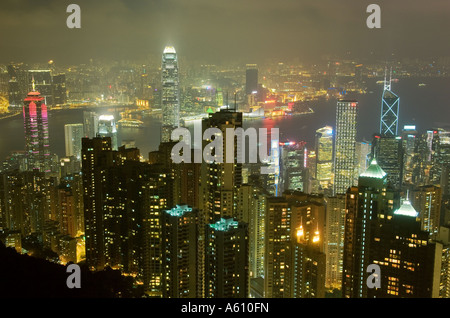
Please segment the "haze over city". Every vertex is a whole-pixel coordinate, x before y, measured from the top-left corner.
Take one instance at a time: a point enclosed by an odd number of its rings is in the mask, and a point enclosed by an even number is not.
[[[0,3],[0,31],[4,45],[0,53],[0,61],[7,62],[13,61],[36,62],[49,60],[49,56],[60,64],[74,64],[86,62],[90,59],[140,60],[159,55],[164,45],[174,45],[185,59],[209,63],[232,62],[238,60],[246,62],[259,62],[268,58],[287,59],[295,58],[303,62],[316,60],[327,55],[343,56],[349,52],[354,56],[367,59],[373,55],[380,59],[390,59],[394,53],[396,57],[433,57],[445,55],[450,51],[449,33],[450,25],[447,13],[450,9],[450,2],[443,0],[430,0],[424,5],[423,0],[399,1],[376,1],[381,8],[381,29],[368,29],[366,25],[366,8],[372,1],[292,0],[245,0],[210,1],[206,0],[116,0],[76,1],[81,9],[81,29],[67,29],[66,24],[68,1],[48,0],[5,0]],[[29,54],[31,40],[33,44],[33,55]]]

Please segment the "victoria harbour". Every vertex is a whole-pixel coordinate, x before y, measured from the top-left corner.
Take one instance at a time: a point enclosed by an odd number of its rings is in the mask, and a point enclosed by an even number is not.
[[[436,127],[447,126],[445,119],[450,117],[450,107],[446,106],[450,96],[450,80],[446,78],[406,78],[393,85],[401,95],[400,110],[400,126],[411,124],[424,131]],[[257,128],[269,125],[280,129],[280,139],[300,141],[305,141],[311,145],[314,141],[314,130],[327,125],[335,126],[335,107],[336,99],[312,101],[311,107],[315,113],[297,116],[286,116],[274,119],[253,119],[245,121],[244,126]],[[359,140],[371,141],[374,131],[378,130],[377,124],[372,118],[380,118],[380,110],[382,86],[376,83],[374,78],[368,85],[367,94],[361,94],[349,93],[349,98],[354,98],[360,102],[359,114],[360,118],[357,134]],[[133,141],[141,151],[145,158],[149,152],[157,149],[160,141],[160,132],[161,124],[159,119],[152,117],[146,117],[144,126],[140,128],[119,127],[118,134],[120,141]],[[83,123],[83,109],[71,109],[67,110],[55,110],[50,113],[49,124],[50,146],[53,152],[61,156],[65,156],[64,135],[64,124]],[[22,151],[25,143],[22,116],[16,116],[11,118],[0,120],[1,133],[9,137],[0,139],[0,158],[4,159],[13,151]],[[88,108],[101,114],[106,113],[112,113],[119,119],[119,113],[111,108],[105,107],[100,109]],[[420,83],[428,83],[425,87],[419,87]]]

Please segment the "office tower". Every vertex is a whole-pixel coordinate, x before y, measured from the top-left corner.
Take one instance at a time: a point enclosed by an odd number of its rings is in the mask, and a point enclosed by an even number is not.
[[[161,141],[166,142],[171,140],[171,131],[180,126],[180,100],[179,81],[178,58],[174,47],[170,46],[166,46],[163,52],[162,59],[162,88],[161,105],[163,114],[162,123]]]
[[[264,255],[265,233],[265,217],[267,196],[262,189],[248,184],[243,184],[238,188],[237,195],[237,206],[235,216],[234,216],[237,220],[248,224],[249,238],[249,272],[250,280],[259,277],[264,277]]]
[[[439,184],[443,176],[443,172],[445,172],[450,164],[450,143],[449,132],[440,128],[436,128],[432,132],[428,132],[429,136],[431,135],[432,140],[430,149],[431,155],[431,160],[429,183],[434,184]]]
[[[53,83],[51,72],[50,70],[28,70],[28,89],[34,85],[36,91],[40,92],[45,104],[50,107],[55,106],[54,102]]]
[[[75,234],[71,237],[77,237],[84,234],[85,227],[84,226],[84,219],[83,200],[84,190],[82,182],[82,177],[80,173],[73,173],[75,174],[66,175],[61,177],[59,191],[64,193],[59,195],[58,207],[57,211],[61,211],[65,208],[63,206],[67,201],[66,197],[69,197],[69,204],[72,206],[68,208],[73,207],[75,218]],[[68,215],[72,212],[68,211]],[[67,231],[71,233],[71,231]]]
[[[84,133],[85,137],[92,139],[92,138],[97,137],[98,131],[98,123],[99,117],[95,112],[89,111],[83,111],[83,117]]]
[[[292,268],[290,266],[292,257],[291,252],[291,221],[292,213],[290,205],[285,197],[269,197],[267,201],[265,233],[265,254],[264,297],[269,298],[291,298],[291,290],[289,286]]]
[[[12,111],[20,111],[23,105],[23,97],[29,90],[26,89],[26,81],[25,81],[27,73],[19,65],[9,64],[7,67],[9,79],[8,84],[8,91],[9,109]]]
[[[81,160],[81,141],[84,136],[84,128],[83,124],[67,124],[64,126],[65,136],[65,148],[66,156],[69,157],[74,156],[77,160]]]
[[[319,182],[319,187],[323,190],[331,188],[333,183],[332,177],[333,171],[333,130],[331,126],[326,126],[317,130],[316,131],[315,141],[316,161],[316,172],[315,179]]]
[[[414,167],[414,158],[416,154],[415,152],[416,146],[416,141],[417,133],[415,125],[404,125],[402,132],[402,141],[404,153],[403,168],[403,182],[406,184],[411,184],[413,175]]]
[[[342,289],[343,297],[350,298],[363,298],[367,297],[366,272],[368,266],[371,262],[369,255],[373,228],[377,227],[378,223],[388,219],[392,217],[392,210],[398,206],[397,201],[396,193],[387,189],[387,176],[383,169],[378,165],[376,160],[372,159],[371,163],[367,170],[359,178],[358,183],[358,187],[352,187],[347,191],[346,198],[346,213],[345,228]]]
[[[380,127],[380,133],[382,136],[393,137],[397,136],[398,132],[399,103],[400,99],[396,94],[392,92],[391,87],[391,77],[388,83],[385,77],[384,84],[384,88],[382,98],[381,112]]]
[[[403,156],[403,151],[402,140],[400,136],[391,136],[375,135],[373,140],[372,147],[372,158],[375,158],[378,164],[387,174],[388,184],[394,188],[398,189],[402,186],[403,176],[403,165],[404,161]]]
[[[329,289],[341,289],[342,285],[343,261],[344,242],[346,207],[345,209],[346,195],[338,195],[334,197],[325,197],[326,205],[326,212],[325,245],[324,250],[326,257],[326,275],[325,286]]]
[[[222,159],[223,163],[218,162],[208,163],[204,161],[202,165],[202,176],[201,178],[204,189],[204,202],[205,216],[210,224],[216,221],[223,217],[231,217],[234,215],[236,190],[242,183],[242,163],[237,163],[237,152],[240,145],[239,141],[234,143],[234,163],[226,162],[227,154],[227,147],[225,147],[227,138],[227,128],[235,129],[242,127],[242,113],[221,108],[220,112],[209,114],[208,118],[203,119],[202,124],[203,133],[207,128],[216,128],[221,131],[223,139],[223,155]],[[210,146],[209,145],[212,140],[203,140],[203,149]]]
[[[439,297],[439,279],[434,279],[435,272],[440,267],[442,248],[433,243],[429,242],[429,233],[421,230],[421,224],[418,213],[408,200],[404,200],[401,206],[393,212],[392,218],[372,229],[373,238],[368,254],[371,263],[380,266],[380,288],[367,288],[367,297],[383,298],[387,297],[410,298],[424,298]]]
[[[59,74],[54,74],[52,78],[53,79],[53,83],[54,101],[55,105],[62,105],[66,104],[67,100],[66,78],[66,76],[64,75],[66,74],[63,73]]]
[[[325,265],[324,243],[325,209],[323,197],[303,193],[295,191],[286,191],[281,197],[271,197],[267,199],[265,235],[265,264],[264,287],[264,297],[271,298],[316,297],[324,296],[325,280]],[[298,237],[301,230],[301,241]]]
[[[415,136],[416,141],[415,142],[414,155],[412,158],[412,184],[421,185],[429,184],[429,172],[431,159],[429,146],[428,143],[428,132],[423,134],[419,134]]]
[[[50,154],[49,147],[49,141],[48,118],[47,107],[42,96],[37,92],[33,85],[33,90],[29,92],[24,101],[23,111],[25,134],[26,150],[28,158],[28,170],[37,170],[43,172],[50,172],[49,158]]]
[[[304,142],[296,142],[293,141],[289,142],[280,142],[281,158],[281,177],[282,191],[289,190],[296,190],[304,192],[306,191],[305,184],[309,181],[306,179],[308,175],[306,164],[307,149]]]
[[[22,105],[22,101],[23,95],[22,97],[19,82],[14,78],[9,80],[8,85],[8,92],[9,110],[14,111],[19,111]]]
[[[436,247],[442,251],[437,254],[441,256],[440,269],[439,271],[435,271],[434,278],[439,280],[439,298],[450,298],[450,226],[443,226],[439,228],[438,236],[435,241]]]
[[[222,218],[216,222],[206,225],[205,234],[205,284],[204,289],[206,298],[245,298],[249,295],[248,240],[248,229],[247,224],[237,221],[231,218]]]
[[[85,232],[86,238],[86,263],[89,268],[97,270],[101,270],[106,266],[105,249],[105,225],[104,227],[105,214],[103,208],[105,194],[104,193],[104,176],[108,168],[113,166],[113,156],[111,146],[111,138],[102,138],[98,137],[92,139],[82,138],[82,168],[84,195],[83,199],[84,205]]]
[[[442,189],[438,186],[429,185],[427,186],[421,186],[413,188],[409,194],[409,197],[412,205],[419,213],[420,221],[421,219],[422,230],[429,232],[433,236],[437,235],[439,230],[440,224],[441,205],[442,193]]]
[[[60,233],[64,235],[68,235],[73,238],[77,236],[78,225],[78,221],[75,198],[73,194],[71,189],[62,183],[58,188],[59,215],[58,219],[60,227]]]
[[[292,282],[292,298],[325,298],[325,285],[326,257],[321,248],[322,242],[320,239],[320,232],[316,229],[313,235],[306,239],[305,230],[302,223],[296,232],[297,240],[293,242],[292,251],[293,273]],[[305,225],[309,222],[305,221]]]
[[[335,141],[334,170],[334,194],[344,194],[349,187],[353,185],[354,181],[355,151],[358,106],[358,102],[354,100],[339,100],[337,104],[336,120]]]
[[[356,145],[356,166],[355,164],[356,174],[354,175],[358,176],[367,170],[368,167],[370,163],[371,152],[372,148],[371,147],[371,143],[369,143],[364,141],[362,142],[357,142]]]
[[[315,150],[311,150],[305,149],[306,162],[304,163],[307,169],[307,175],[305,178],[308,182],[304,183],[304,192],[309,193],[320,193],[319,184],[317,180],[315,179],[317,166],[316,163],[317,157],[316,152]]]
[[[186,205],[178,205],[173,208],[162,213],[162,219],[161,223],[162,227],[162,255],[163,275],[162,279],[163,293],[163,297],[168,298],[195,298],[198,296],[197,291],[197,280],[198,258],[197,244],[198,232],[198,218],[196,210]]]
[[[4,172],[0,177],[0,207],[2,210],[2,228],[9,231],[19,231],[23,237],[35,234],[38,238],[42,240],[45,222],[50,218],[55,216],[56,200],[56,195],[53,190],[56,186],[56,180],[52,178],[47,178],[44,172],[35,171],[25,171],[21,172],[17,171]]]
[[[287,285],[291,290],[291,297],[296,298],[325,298],[326,259],[324,251],[325,241],[325,203],[322,196],[307,195],[293,192],[286,193],[286,197],[290,202],[292,214],[291,223],[291,250],[292,254],[291,263],[285,265],[291,267],[291,277],[287,278],[291,281]]]
[[[246,67],[246,80],[245,91],[247,95],[251,94],[254,92],[258,91],[258,68],[256,64],[247,64]]]
[[[110,137],[111,139],[111,144],[112,150],[117,150],[118,148],[117,133],[117,129],[115,120],[113,115],[101,115],[98,119],[98,133],[100,137]]]

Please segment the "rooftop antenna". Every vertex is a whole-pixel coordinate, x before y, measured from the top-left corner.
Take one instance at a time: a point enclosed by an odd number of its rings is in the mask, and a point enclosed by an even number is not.
[[[389,86],[389,90],[391,90],[392,75],[392,67],[391,65],[390,72]]]
[[[35,92],[35,84],[34,75],[32,75],[32,91]]]
[[[228,110],[229,108],[229,102],[228,91],[227,89],[226,98],[226,104]]]

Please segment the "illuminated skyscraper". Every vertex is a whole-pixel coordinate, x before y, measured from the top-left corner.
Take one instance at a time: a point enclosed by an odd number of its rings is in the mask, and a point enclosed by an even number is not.
[[[306,192],[306,186],[308,173],[306,165],[307,159],[306,160],[307,152],[304,142],[280,142],[281,158],[281,164],[280,171],[282,188],[281,189],[280,194],[286,190],[296,190]]]
[[[286,191],[283,196],[267,198],[265,237],[265,256],[264,297],[270,298],[317,297],[324,297],[325,279],[325,266],[324,241],[325,209],[323,198],[319,196],[311,195],[296,191]]]
[[[409,197],[412,205],[419,213],[420,221],[421,219],[422,230],[426,231],[433,235],[437,235],[439,230],[441,209],[442,191],[441,187],[432,185],[426,186],[420,186],[415,188],[409,193]]]
[[[198,236],[198,218],[196,210],[186,205],[178,205],[173,208],[162,212],[162,256],[163,274],[162,281],[163,297],[168,298],[193,298],[198,297],[197,290],[198,248],[197,242]]]
[[[88,138],[93,138],[97,136],[98,130],[98,120],[99,120],[98,116],[95,112],[91,111],[84,111],[83,114],[84,136]]]
[[[81,141],[84,136],[84,128],[83,124],[67,124],[64,126],[65,132],[65,148],[67,157],[74,156],[77,160],[81,160]]]
[[[354,100],[341,100],[337,102],[336,123],[335,144],[334,167],[334,194],[342,194],[346,193],[347,189],[353,185],[354,181],[355,166],[357,121],[358,107],[358,102]]]
[[[24,104],[23,111],[25,132],[26,146],[26,150],[29,162],[28,163],[28,170],[37,170],[43,172],[50,172],[49,157],[50,159],[49,144],[48,116],[46,103],[44,103],[44,99],[39,92],[35,91],[35,87],[33,84],[33,89],[24,100]]]
[[[397,136],[398,127],[399,105],[400,98],[396,94],[391,91],[391,77],[388,83],[385,77],[384,88],[382,98],[381,112],[380,127],[380,134],[386,136]]]
[[[98,119],[98,134],[102,137],[110,137],[111,139],[111,144],[112,150],[117,150],[118,148],[117,133],[116,123],[113,115],[101,115]]]
[[[403,165],[404,161],[403,156],[404,151],[402,143],[402,140],[400,136],[395,136],[375,135],[372,144],[372,158],[375,158],[378,164],[387,174],[388,184],[394,188],[398,189],[402,186],[403,176]]]
[[[442,253],[442,244],[436,244],[429,241],[429,233],[422,230],[418,212],[414,209],[409,200],[404,200],[401,206],[393,212],[392,218],[382,223],[372,229],[372,235],[373,239],[370,243],[370,250],[366,251],[370,262],[380,266],[380,288],[367,288],[367,297],[384,298],[388,297],[403,298],[424,298],[439,297],[441,259]]]
[[[161,100],[163,116],[162,121],[161,141],[164,142],[170,141],[171,137],[171,131],[179,126],[180,122],[180,100],[179,81],[178,58],[174,47],[170,46],[166,46],[163,52],[162,59],[162,93]]]
[[[417,133],[415,125],[405,125],[402,131],[402,142],[404,151],[403,174],[403,183],[412,183],[412,179],[414,166],[414,159],[415,155],[416,141]]]
[[[346,211],[345,209],[346,195],[337,195],[339,196],[325,198],[326,204],[326,233],[324,250],[326,255],[326,280],[325,284],[327,288],[334,289],[340,289],[342,285],[343,257],[345,222]]]
[[[216,221],[223,217],[233,217],[235,206],[235,198],[237,191],[237,187],[242,184],[242,164],[236,161],[238,148],[241,146],[239,142],[234,142],[234,153],[233,157],[235,162],[226,162],[227,154],[227,147],[224,147],[223,152],[222,163],[218,162],[208,163],[204,161],[202,171],[202,183],[205,188],[204,206],[206,219],[211,223]],[[235,129],[241,128],[243,120],[241,112],[236,112],[226,109],[221,109],[221,111],[211,114],[201,122],[203,131],[209,128],[216,128],[221,131],[223,138],[223,145],[226,145],[227,135],[227,128]],[[211,140],[203,140],[203,149],[209,147]]]
[[[290,266],[292,257],[291,248],[291,225],[292,213],[290,205],[285,197],[272,197],[267,200],[266,216],[265,220],[266,224],[265,231],[265,254],[264,297],[269,298],[291,298],[291,289],[289,285],[291,275],[292,267]]]
[[[231,218],[221,218],[219,221],[206,225],[205,236],[205,285],[204,289],[206,298],[246,298],[249,294],[249,275],[248,240],[248,228],[246,223],[239,222]]]
[[[333,130],[331,126],[327,126],[316,130],[316,138],[315,142],[316,150],[316,175],[315,177],[318,182],[321,189],[327,189],[332,187],[333,160]]]
[[[358,187],[352,187],[347,191],[346,198],[345,233],[344,248],[342,290],[343,296],[347,298],[363,298],[367,297],[367,266],[372,263],[370,257],[370,249],[372,242],[372,230],[377,227],[380,222],[384,222],[392,217],[392,211],[397,206],[395,192],[387,190],[387,175],[376,162],[376,160],[372,160],[371,164],[365,172],[359,176]]]

